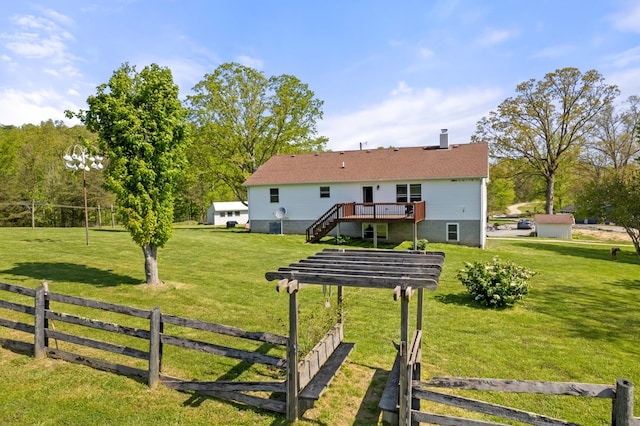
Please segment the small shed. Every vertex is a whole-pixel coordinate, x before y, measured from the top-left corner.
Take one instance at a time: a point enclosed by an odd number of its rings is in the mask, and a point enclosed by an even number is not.
[[[534,214],[534,220],[538,237],[572,239],[572,228],[575,223],[573,215],[569,214]]]
[[[229,221],[235,221],[239,224],[245,224],[248,220],[248,207],[245,203],[238,201],[233,202],[213,202],[209,207],[207,213],[207,220],[206,224],[211,225],[224,225]]]

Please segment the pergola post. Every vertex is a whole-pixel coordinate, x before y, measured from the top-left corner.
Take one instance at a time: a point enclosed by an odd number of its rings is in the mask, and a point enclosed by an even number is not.
[[[289,299],[289,336],[286,355],[287,365],[287,386],[286,403],[287,419],[290,423],[297,421],[299,416],[299,394],[298,371],[298,288],[290,290]]]
[[[405,426],[411,426],[411,391],[412,381],[411,366],[409,363],[409,344],[408,340],[409,328],[409,305],[411,289],[401,289],[401,307],[400,330],[400,358],[399,399],[399,424]]]

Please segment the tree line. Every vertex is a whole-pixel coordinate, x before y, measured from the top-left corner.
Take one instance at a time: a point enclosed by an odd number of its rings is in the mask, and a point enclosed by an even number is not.
[[[549,73],[540,81],[531,79],[516,86],[516,96],[504,100],[497,109],[479,121],[473,141],[488,141],[492,162],[488,201],[490,210],[499,211],[515,200],[528,201],[544,198],[546,214],[556,213],[563,207],[573,206],[577,216],[613,222],[625,228],[634,243],[636,252],[640,253],[640,97],[632,96],[622,102],[616,102],[620,92],[616,86],[607,84],[595,69],[583,73],[575,68],[564,68]]]
[[[209,204],[214,201],[246,201],[246,190],[241,184],[270,157],[276,154],[325,150],[327,138],[317,135],[316,123],[322,116],[322,103],[306,85],[293,76],[285,75],[268,77],[257,70],[234,63],[220,65],[213,73],[205,75],[182,104],[186,129],[189,136],[184,148],[185,157],[177,180],[173,202],[175,220],[204,222]],[[37,206],[36,226],[81,226],[84,220],[82,211],[52,207],[56,205],[83,206],[82,172],[65,170],[62,158],[74,144],[89,146],[97,152],[105,152],[97,132],[84,125],[67,126],[63,121],[50,121],[20,126],[0,125],[0,203],[0,226],[31,226],[31,217],[28,208],[15,203],[35,201],[53,206]],[[107,189],[104,172],[91,171],[86,173],[88,205],[108,207],[116,202],[115,194]],[[122,83],[138,71],[125,63],[116,73]],[[129,138],[143,137],[145,123],[139,123],[130,133]],[[136,110],[128,113],[141,115],[145,108],[143,100]],[[134,89],[131,85],[123,89],[123,94]],[[158,129],[145,129],[149,136]]]
[[[236,63],[227,63],[208,74],[193,89],[193,94],[181,101],[170,70],[153,64],[140,71],[125,63],[87,99],[88,110],[66,111],[67,118],[78,118],[83,125],[68,127],[62,122],[45,121],[39,125],[0,126],[0,202],[35,200],[60,205],[82,205],[84,180],[90,205],[117,205],[118,218],[144,252],[147,283],[159,284],[156,259],[157,251],[171,237],[173,218],[202,220],[211,201],[247,200],[243,182],[272,156],[276,154],[323,151],[328,138],[317,135],[317,121],[322,118],[322,103],[303,82],[290,75],[266,77],[263,73]],[[554,213],[559,206],[575,203],[587,214],[607,215],[627,228],[639,253],[640,203],[630,207],[628,192],[640,188],[638,172],[640,101],[634,96],[617,105],[618,87],[607,84],[595,69],[584,73],[574,68],[563,68],[547,74],[540,82],[533,79],[516,86],[516,93],[479,121],[472,142],[489,142],[492,168],[488,194],[490,210],[496,211],[517,199],[530,200],[544,193],[546,213]],[[105,172],[65,170],[62,158],[75,144],[107,157]],[[38,225],[55,226],[82,221],[74,215],[65,219],[62,209],[44,206],[36,217]],[[0,224],[23,226],[30,220],[22,207],[10,206],[0,210]]]

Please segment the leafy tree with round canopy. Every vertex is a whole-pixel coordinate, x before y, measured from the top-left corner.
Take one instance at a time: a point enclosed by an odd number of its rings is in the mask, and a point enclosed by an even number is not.
[[[545,209],[547,214],[552,214],[554,210],[554,191],[556,174],[565,158],[573,159],[580,150],[594,124],[594,118],[612,103],[619,91],[615,85],[606,85],[602,76],[593,69],[583,74],[577,68],[563,68],[547,74],[542,81],[531,79],[518,85],[516,91],[518,96],[504,100],[498,107],[497,111],[493,111],[477,123],[477,129],[471,140],[476,141],[488,141],[491,156],[496,159],[507,158],[516,160],[523,159],[530,169],[545,179]]]
[[[260,71],[235,63],[226,63],[219,66],[212,74],[208,74],[193,89],[194,95],[187,97],[191,113],[190,117],[197,127],[195,138],[201,154],[208,163],[208,169],[214,171],[213,181],[222,182],[230,188],[239,201],[246,201],[246,189],[243,185],[244,181],[272,156],[278,154],[315,151],[324,149],[327,139],[323,137],[316,137],[316,120],[322,118],[322,102],[314,97],[314,93],[296,77],[288,75],[265,77]]]
[[[640,256],[640,170],[628,170],[624,173],[612,171],[599,180],[590,182],[584,191],[579,194],[577,204],[577,214],[583,217],[592,217],[613,222],[617,225],[623,227],[633,242],[636,253]]]
[[[136,243],[142,248],[145,260],[146,284],[155,285],[160,283],[157,264],[157,249],[164,246],[171,236],[174,213],[174,190],[186,164],[185,153],[189,139],[187,112],[178,98],[178,86],[174,84],[171,71],[167,68],[152,64],[138,73],[135,67],[124,63],[112,76],[108,83],[97,86],[97,93],[86,99],[90,109],[75,113],[67,111],[67,117],[77,116],[89,130],[98,134],[100,147],[109,160],[105,173],[105,186],[115,193],[118,206],[118,215]]]

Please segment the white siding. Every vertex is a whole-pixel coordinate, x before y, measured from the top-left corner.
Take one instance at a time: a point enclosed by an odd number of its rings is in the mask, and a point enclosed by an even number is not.
[[[568,224],[546,224],[536,223],[536,232],[538,237],[555,238],[572,239],[572,225]]]
[[[460,180],[456,181],[446,180],[430,181],[425,185],[423,185],[423,198],[426,202],[426,212],[427,220],[446,220],[450,221],[459,220],[484,220],[483,216],[482,189],[481,191],[482,182],[479,180]]]
[[[214,202],[209,207],[207,211],[207,225],[225,225],[227,221],[235,221],[239,224],[244,224],[249,220],[248,207],[240,202]],[[239,211],[239,215],[235,214]]]
[[[484,181],[479,179],[454,181],[446,180],[416,182],[412,181],[345,183],[301,185],[263,186],[252,186],[248,188],[248,203],[251,207],[250,220],[273,220],[275,211],[280,207],[287,208],[287,218],[293,220],[315,220],[335,204],[347,202],[362,202],[362,186],[373,186],[373,202],[396,202],[396,184],[422,183],[422,198],[426,203],[427,220],[480,220],[483,225],[486,209],[483,200]],[[271,203],[269,188],[279,188],[279,203]],[[320,198],[320,186],[330,186],[330,198]]]

